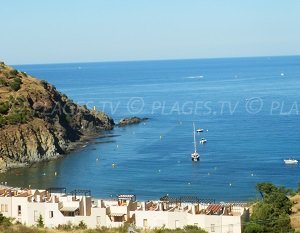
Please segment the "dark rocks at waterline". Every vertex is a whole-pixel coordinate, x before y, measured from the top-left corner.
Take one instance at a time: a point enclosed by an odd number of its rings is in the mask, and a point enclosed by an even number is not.
[[[129,118],[122,118],[117,125],[117,126],[122,127],[126,126],[127,125],[138,124],[145,121],[149,119],[150,118],[143,118],[135,117],[131,117]]]

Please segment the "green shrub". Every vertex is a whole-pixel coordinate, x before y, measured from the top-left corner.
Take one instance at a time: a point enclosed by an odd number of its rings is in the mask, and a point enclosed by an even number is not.
[[[22,123],[26,123],[32,115],[32,111],[30,109],[24,108],[20,108],[18,109],[14,109],[14,111],[13,113],[6,116],[6,119],[7,123],[12,124]]]
[[[5,125],[6,121],[6,119],[2,116],[0,114],[0,127],[4,125]]]
[[[10,107],[8,102],[7,101],[5,102],[0,102],[0,114],[7,114],[9,110]]]
[[[9,73],[14,76],[18,75],[18,71],[14,69],[9,72]]]
[[[40,80],[40,82],[43,86],[45,89],[47,87],[49,83],[45,80]]]
[[[0,213],[0,224],[1,226],[5,226],[6,227],[11,225],[12,224],[10,219],[2,215],[4,214]]]
[[[67,224],[59,224],[56,228],[57,230],[68,231],[72,230],[73,228],[72,222],[71,224],[70,222]]]
[[[0,85],[5,86],[7,86],[7,81],[2,77],[0,77]]]
[[[26,72],[21,72],[26,78],[28,76]]]
[[[9,84],[10,88],[14,91],[18,91],[20,89],[22,81],[21,80],[19,77],[15,77]]]
[[[77,224],[79,225],[74,228],[76,229],[83,229],[81,230],[87,229],[87,225],[82,221],[79,222],[81,223]]]

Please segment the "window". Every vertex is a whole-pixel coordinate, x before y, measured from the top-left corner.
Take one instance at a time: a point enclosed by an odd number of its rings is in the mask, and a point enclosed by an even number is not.
[[[5,212],[8,212],[8,206],[9,205],[5,204]]]
[[[35,210],[34,213],[34,221],[37,222],[39,218],[39,214],[37,210]]]
[[[21,205],[18,205],[18,216],[22,215],[21,214]]]
[[[195,224],[193,225],[198,227],[198,223],[193,223]]]
[[[143,219],[143,227],[147,227],[148,225],[147,219]]]
[[[4,204],[1,204],[1,212],[4,212]]]
[[[215,232],[215,224],[211,224],[211,232]]]
[[[175,220],[175,228],[179,228],[180,226],[180,221],[179,220]]]
[[[54,214],[53,211],[50,211],[49,214],[49,218],[53,218]]]

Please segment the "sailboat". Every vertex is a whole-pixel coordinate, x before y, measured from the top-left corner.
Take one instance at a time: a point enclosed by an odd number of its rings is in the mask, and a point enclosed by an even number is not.
[[[193,127],[194,131],[193,129],[194,137],[194,151],[191,155],[192,162],[193,161],[199,161],[200,157],[199,153],[197,152],[196,137],[195,132],[196,132],[195,128],[195,124],[193,122]]]

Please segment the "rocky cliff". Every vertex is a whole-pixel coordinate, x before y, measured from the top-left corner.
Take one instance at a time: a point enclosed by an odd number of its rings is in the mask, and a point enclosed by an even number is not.
[[[18,71],[2,63],[0,65],[0,171],[4,171],[11,167],[31,164],[38,161],[51,159],[66,153],[79,141],[84,137],[94,135],[101,130],[109,130],[113,128],[114,124],[113,120],[104,113],[89,110],[84,106],[77,105],[65,95],[57,91],[54,86],[44,81],[39,80],[23,72]]]

